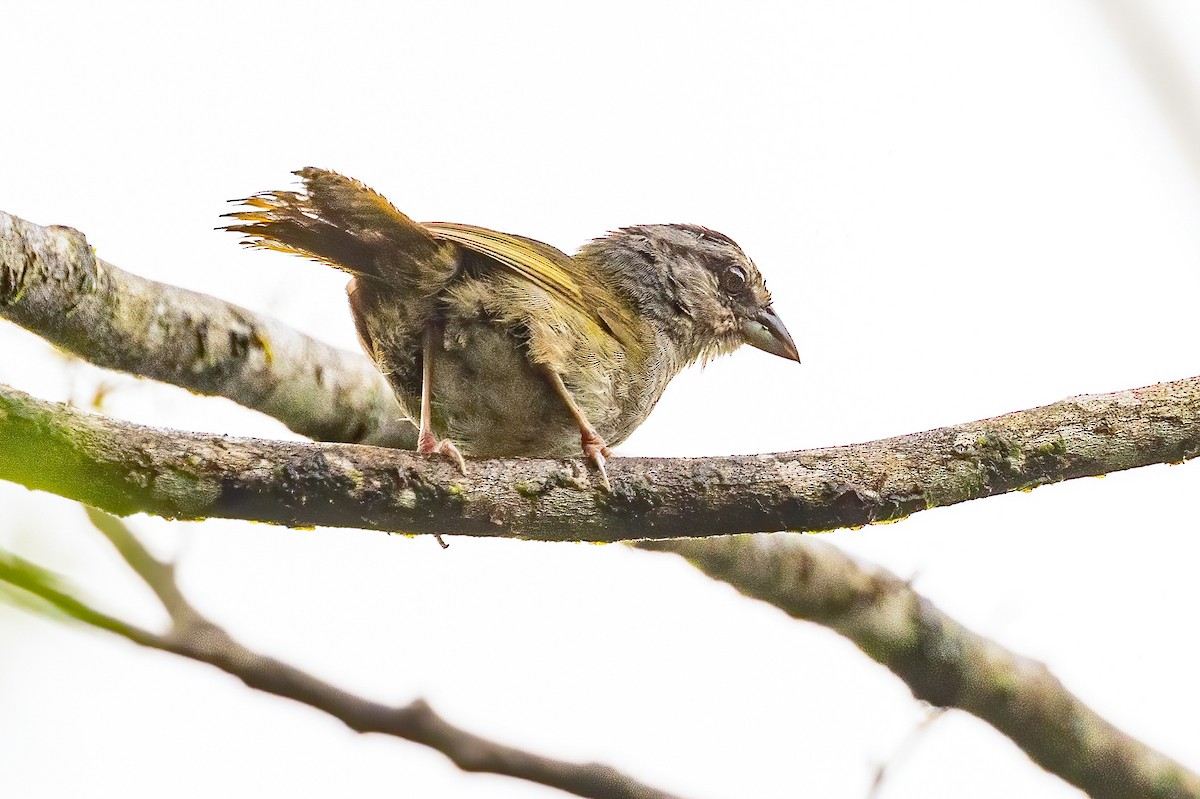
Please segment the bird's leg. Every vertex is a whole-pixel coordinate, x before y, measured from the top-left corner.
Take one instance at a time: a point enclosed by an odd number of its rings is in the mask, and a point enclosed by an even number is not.
[[[576,403],[557,372],[550,367],[543,367],[545,374],[575,420],[580,430],[582,451],[585,459],[593,463],[599,471],[602,484],[605,490],[611,493],[612,489],[605,467],[606,459],[610,454],[608,446],[587,419]]]
[[[418,454],[441,454],[449,457],[457,463],[461,473],[466,474],[465,462],[458,448],[448,439],[438,439],[432,429],[432,415],[431,400],[435,352],[442,334],[441,322],[434,321],[427,324],[423,334],[422,355],[422,387],[418,444]],[[445,549],[449,546],[440,534],[435,533],[434,537],[439,546]]]
[[[438,439],[432,429],[432,418],[431,399],[434,363],[441,335],[441,323],[435,321],[427,324],[423,336],[422,363],[422,386],[418,446],[417,450],[419,454],[442,454],[454,460],[462,473],[466,475],[466,466],[462,455],[456,446],[447,439]]]

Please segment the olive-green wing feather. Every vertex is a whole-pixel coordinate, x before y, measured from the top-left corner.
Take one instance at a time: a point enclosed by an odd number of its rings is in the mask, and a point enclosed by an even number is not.
[[[598,284],[597,278],[582,271],[576,261],[556,248],[529,238],[458,223],[428,222],[422,223],[436,238],[450,241],[487,257],[562,301],[585,317],[591,319],[628,348],[636,346],[634,321],[630,310],[619,307],[611,292]]]
[[[572,273],[574,269],[570,257],[548,245],[526,238],[465,224],[438,222],[425,222],[424,226],[438,238],[449,240],[498,262],[527,280],[581,310],[586,312],[582,290]]]
[[[558,299],[609,334],[628,349],[636,348],[636,319],[595,276],[581,270],[579,264],[559,249],[531,239],[459,223],[416,223],[379,194],[361,182],[327,170],[309,167],[295,172],[303,181],[305,192],[268,191],[240,201],[246,209],[225,215],[237,221],[224,229],[244,234],[248,245],[312,257],[349,272],[385,281],[417,297],[432,297],[451,281],[458,267],[453,244],[478,253]]]

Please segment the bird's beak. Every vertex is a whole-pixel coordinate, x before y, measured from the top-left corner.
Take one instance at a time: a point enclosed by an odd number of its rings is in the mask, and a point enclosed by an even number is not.
[[[788,359],[800,362],[796,347],[781,319],[777,316],[772,308],[768,307],[761,310],[756,318],[744,320],[741,329],[745,343],[764,351]]]

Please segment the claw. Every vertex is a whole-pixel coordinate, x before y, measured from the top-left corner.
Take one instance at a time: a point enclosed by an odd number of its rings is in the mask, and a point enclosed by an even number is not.
[[[465,461],[459,449],[448,439],[438,439],[431,433],[427,435],[420,435],[417,452],[424,455],[439,454],[447,457],[454,461],[463,475],[467,473]]]
[[[605,468],[605,458],[610,456],[610,451],[603,439],[588,421],[585,415],[580,409],[558,373],[548,366],[542,366],[543,372],[577,424],[581,437],[581,443],[584,459],[595,465],[599,471],[602,485],[606,492],[612,493],[612,487]]]
[[[457,447],[450,440],[444,439],[438,443],[437,452],[454,460],[458,467],[461,474],[466,475],[467,469],[463,456]]]
[[[582,430],[581,435],[581,441],[582,449],[585,460],[590,461],[598,469],[602,486],[607,493],[612,493],[613,490],[606,471],[606,460],[611,454],[609,449],[603,440],[594,430]]]
[[[456,446],[448,439],[438,439],[430,432],[421,434],[418,439],[418,454],[426,455],[439,454],[451,458],[457,465],[462,474],[466,475],[466,466],[463,456]],[[441,548],[446,549],[450,546],[440,534],[434,534],[435,539]]]

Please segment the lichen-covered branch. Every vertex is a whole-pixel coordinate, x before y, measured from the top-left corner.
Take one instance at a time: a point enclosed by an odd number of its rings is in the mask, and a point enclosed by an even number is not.
[[[387,734],[433,748],[444,754],[462,770],[506,775],[595,799],[674,799],[671,795],[646,785],[612,767],[596,763],[576,763],[544,757],[477,736],[451,724],[420,699],[403,706],[386,706],[349,693],[293,666],[245,647],[225,630],[193,608],[175,582],[173,565],[156,560],[120,521],[94,511],[88,511],[93,523],[114,545],[130,567],[159,596],[173,624],[165,634],[148,631],[104,613],[73,594],[40,567],[0,550],[0,580],[33,595],[59,614],[117,634],[143,645],[213,665],[241,679],[249,687],[303,703],[332,715],[357,732]]]
[[[237,518],[297,526],[325,525],[409,532],[596,541],[693,537],[776,530],[817,531],[898,519],[918,511],[1055,482],[1153,464],[1182,462],[1200,452],[1200,377],[1109,394],[1085,396],[990,419],[856,445],[769,455],[699,459],[616,458],[608,469],[614,491],[606,492],[579,461],[532,459],[471,461],[464,477],[446,460],[402,451],[356,445],[242,439],[144,427],[41,401],[10,388],[0,386],[0,478],[76,499],[120,515],[141,512],[182,519]]]
[[[96,365],[175,384],[201,394],[223,396],[278,419],[295,431],[316,440],[362,443],[411,449],[415,447],[415,430],[402,413],[387,382],[365,356],[342,351],[304,335],[282,323],[211,296],[141,278],[98,259],[82,234],[68,227],[42,227],[0,212],[0,315]]]
[[[789,534],[732,536],[723,538],[640,542],[639,548],[678,553],[713,578],[730,583],[743,594],[773,604],[795,618],[813,621],[835,629],[906,682],[916,696],[939,707],[960,708],[986,721],[1016,743],[1039,765],[1084,790],[1094,799],[1193,799],[1200,795],[1200,776],[1114,727],[1075,697],[1040,663],[1022,657],[962,626],[913,590],[907,582],[880,567],[865,567],[826,543]]]
[[[604,540],[778,530],[824,530],[899,518],[919,510],[1076,477],[1189,458],[1200,450],[1200,389],[1194,379],[1113,394],[1076,398],[1038,409],[868,444],[779,455],[691,460],[618,459],[611,468],[616,491],[605,495],[579,464],[554,461],[475,462],[465,479],[438,462],[374,449],[229,440],[174,432],[155,432],[45,406],[10,390],[1,397],[0,477],[78,498],[117,513],[142,511],[183,518],[221,516],[299,525],[323,524],[424,532]],[[66,227],[40,227],[0,213],[0,313],[97,364],[224,396],[267,413],[316,440],[412,446],[412,433],[383,379],[365,357],[330,348],[280,324],[217,299],[139,278],[97,260],[81,234]],[[40,461],[44,437],[59,470],[23,468]]]
[[[823,530],[893,520],[921,510],[1079,477],[1153,464],[1181,462],[1200,453],[1200,377],[1112,394],[1080,397],[987,420],[847,447],[739,458],[614,460],[609,465],[615,491],[607,494],[578,462],[538,460],[473,461],[466,477],[442,460],[376,447],[235,439],[147,428],[46,403],[0,385],[0,478],[78,499],[121,515],[141,511],[177,518],[229,517],[303,526],[330,525],[417,532],[576,540],[658,539],[642,546],[678,552],[713,576],[790,613],[835,628],[900,676],[920,698],[977,714],[1019,743],[1036,761],[1098,797],[1197,796],[1196,776],[1119,732],[1085,708],[1041,667],[963,629],[892,575],[857,565],[822,543],[787,537],[668,541],[664,538],[771,530]],[[387,432],[397,419],[385,384],[364,358],[328,348],[219,300],[141,280],[95,260],[79,234],[64,228],[40,228],[0,214],[0,313],[95,363],[228,397],[279,418],[298,432],[320,439],[411,446],[410,431]],[[146,578],[182,628],[191,608],[171,593],[170,569],[144,565]],[[135,639],[144,632],[101,615],[83,620]],[[238,665],[210,653],[209,661],[236,674]],[[303,679],[293,693],[275,692],[308,702]]]

